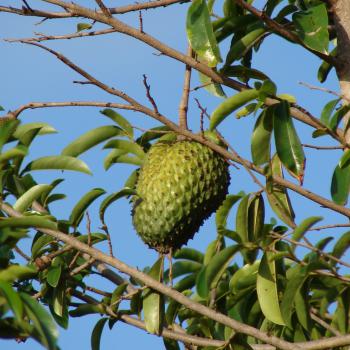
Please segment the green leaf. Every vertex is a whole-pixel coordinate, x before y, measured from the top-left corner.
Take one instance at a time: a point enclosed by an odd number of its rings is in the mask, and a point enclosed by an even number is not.
[[[253,196],[249,203],[248,210],[248,237],[250,242],[254,242],[258,241],[262,238],[264,226],[265,212],[265,207],[263,198],[261,193]]]
[[[295,96],[288,94],[279,94],[278,93],[277,98],[284,100],[285,100],[290,103],[293,104],[297,102],[296,98],[295,97]]]
[[[316,223],[323,219],[323,217],[317,216],[313,216],[315,217],[310,217],[302,221],[294,230],[292,234],[292,239],[296,241],[300,241],[306,232]]]
[[[226,67],[221,70],[223,74],[227,76],[231,76],[239,78],[243,80],[243,81],[247,81],[250,79],[264,80],[269,79],[267,75],[266,75],[262,72],[256,69],[251,68],[239,65],[236,65],[232,66]]]
[[[127,136],[131,139],[133,139],[134,134],[132,125],[130,124],[128,120],[115,111],[111,109],[105,109],[101,111],[100,112],[100,113],[108,117],[121,127],[125,134]]]
[[[323,61],[318,70],[317,76],[319,81],[322,83],[325,82],[330,72],[334,67],[334,66],[329,63],[325,61]],[[329,55],[333,57],[336,57],[337,51],[337,47],[335,47],[330,53]]]
[[[104,169],[107,170],[115,163],[117,163],[121,156],[125,156],[127,153],[127,151],[119,149],[115,149],[108,153],[104,160]]]
[[[287,282],[281,303],[281,311],[285,322],[289,327],[293,328],[292,321],[292,316],[295,306],[295,301],[296,295],[308,277],[308,273],[307,269],[299,265],[298,265],[288,270],[287,277],[288,278]]]
[[[15,131],[20,122],[19,120],[6,120],[0,119],[0,152],[1,152],[3,145],[8,141]]]
[[[90,170],[86,164],[82,161],[76,158],[68,156],[46,156],[48,157],[43,157],[35,160],[31,162],[27,165],[23,171],[24,173],[29,171],[38,170],[69,170],[76,171],[84,173],[91,175],[92,174]]]
[[[128,141],[126,140],[121,140],[116,139],[109,141],[104,147],[105,149],[110,148],[115,148],[119,150],[127,151],[129,153],[135,154],[140,160],[144,159],[146,154],[145,153],[143,149],[137,143]]]
[[[193,0],[189,8],[187,14],[186,25],[187,35],[192,48],[197,54],[200,60],[202,60],[207,63],[211,67],[215,67],[218,63],[222,61],[219,50],[213,30],[207,5],[205,0]]]
[[[77,32],[84,31],[82,30],[87,30],[92,28],[92,24],[88,23],[78,23],[77,26]]]
[[[27,148],[23,146],[19,145],[6,151],[1,154],[0,155],[0,165],[12,159],[19,157],[24,157],[27,153]]]
[[[242,198],[241,196],[235,195],[227,195],[224,201],[217,211],[215,216],[217,232],[220,234],[225,228],[226,230],[228,216],[234,204]]]
[[[344,205],[347,203],[350,189],[350,162],[349,162],[341,168],[337,165],[333,173],[331,185],[331,194],[333,202],[334,202],[340,205]]]
[[[236,231],[240,237],[242,242],[248,242],[248,211],[249,201],[250,195],[245,195],[242,199],[238,207],[236,217]]]
[[[216,254],[210,261],[207,266],[204,267],[198,275],[196,283],[197,291],[198,295],[203,298],[207,298],[211,289],[216,287],[216,286],[226,269],[228,265],[232,259],[235,253],[239,251],[240,247],[239,245],[235,245],[225,248]]]
[[[60,257],[55,257],[57,258],[54,258],[51,265],[48,269],[47,278],[46,276],[47,282],[51,287],[55,288],[57,287],[61,277],[63,261],[62,260]]]
[[[197,262],[191,261],[178,261],[173,264],[172,269],[172,278],[174,279],[178,277],[183,275],[192,273],[197,272],[201,269],[202,264]],[[165,274],[167,276],[169,273],[169,269]]]
[[[246,54],[265,34],[267,30],[263,27],[255,28],[238,40],[231,46],[226,58],[225,66],[230,66],[234,61],[239,59],[246,55]]]
[[[31,252],[32,254],[32,259],[35,259],[38,255],[40,253],[41,249],[55,240],[54,238],[48,235],[40,233],[40,236],[36,235],[34,240],[32,242]]]
[[[13,134],[13,137],[20,140],[29,132],[39,129],[37,134],[39,135],[43,135],[48,134],[57,133],[57,130],[47,123],[41,122],[35,122],[31,123],[28,123],[19,125]]]
[[[199,79],[202,86],[204,86],[205,91],[206,90],[213,95],[217,97],[224,98],[226,97],[226,95],[220,84],[213,82],[211,78],[200,72],[199,73]]]
[[[245,265],[236,272],[235,272],[230,280],[229,284],[229,288],[232,293],[234,294],[249,287],[254,286],[255,288],[257,277],[258,269],[260,264],[260,260],[256,260],[253,264],[247,264]]]
[[[3,228],[9,227],[10,228],[22,228],[35,227],[46,228],[54,230],[58,228],[57,227],[56,223],[51,221],[46,218],[48,217],[40,216],[30,216],[28,217],[18,217],[4,218],[0,218],[0,229]]]
[[[332,253],[332,255],[338,258],[341,258],[346,251],[346,250],[350,248],[350,231],[344,233],[341,237],[335,244]]]
[[[32,187],[19,197],[16,202],[13,206],[13,208],[19,212],[23,212],[36,200],[44,193],[50,190],[52,187],[51,185],[43,184],[39,184]]]
[[[69,311],[69,315],[72,317],[79,317],[91,314],[96,314],[96,313],[100,314],[104,314],[105,313],[105,309],[103,305],[101,304],[93,304],[95,305],[87,304],[80,304],[76,309]]]
[[[123,130],[116,126],[108,125],[110,126],[103,126],[90,130],[79,137],[64,148],[61,154],[67,156],[76,157],[83,153],[102,142],[107,140],[113,137],[122,135],[124,134]]]
[[[94,350],[100,350],[100,342],[103,329],[105,324],[108,319],[109,318],[101,318],[96,324],[92,332],[91,337],[91,349]]]
[[[292,175],[298,179],[301,184],[303,182],[305,162],[305,158],[302,146],[296,131],[294,127],[289,108],[289,102],[283,101],[273,108],[273,121],[276,149],[279,157],[283,164]]]
[[[260,306],[263,313],[267,319],[274,323],[281,325],[285,325],[281,312],[279,302],[277,285],[275,260],[270,259],[274,256],[274,253],[270,251],[266,251],[263,256],[260,263],[258,272],[257,281],[257,293]]]
[[[149,333],[154,334],[161,335],[163,327],[164,311],[164,298],[162,294],[151,289],[147,288],[144,292],[143,297],[143,302],[144,320],[146,329]],[[153,278],[160,282],[162,281],[163,271],[164,257],[160,257],[152,267],[148,274]]]
[[[34,267],[19,265],[11,265],[5,269],[1,270],[0,271],[0,280],[10,282],[12,282],[16,280],[20,280],[30,278],[36,276],[37,272]]]
[[[227,116],[250,101],[255,99],[258,95],[258,91],[255,89],[251,89],[247,90],[244,90],[228,98],[217,107],[212,114],[210,121],[210,130],[214,130]]]
[[[24,304],[25,311],[29,318],[33,321],[34,327],[38,334],[41,342],[47,349],[52,350],[56,350],[57,346],[58,332],[55,324],[52,318],[40,304],[34,299],[28,295],[24,293],[20,293],[20,296]]]
[[[239,119],[243,117],[245,117],[251,114],[257,110],[257,103],[253,103],[246,105],[236,113],[236,118]]]
[[[285,187],[275,184],[272,180],[267,177],[267,189],[266,194],[272,210],[276,213],[279,218],[290,227],[295,227],[294,221],[295,215],[292,207],[290,201],[288,193]],[[271,167],[271,175],[276,176],[283,177],[282,165],[277,155],[272,158]]]
[[[104,190],[100,188],[95,188],[86,193],[78,202],[73,209],[70,215],[69,220],[70,223],[73,227],[77,227],[81,221],[86,210],[94,200],[95,200],[102,195],[105,194],[105,190]]]
[[[314,6],[310,8],[306,11],[301,11],[293,14],[292,18],[297,30],[297,34],[306,46],[313,50],[323,53],[327,53],[328,51],[329,40],[328,27],[328,17],[327,8],[325,4],[319,4],[321,5]]]
[[[203,253],[202,253],[199,251],[192,248],[188,248],[184,247],[176,251],[173,257],[175,259],[184,259],[200,263],[203,263],[204,257]]]
[[[2,295],[6,300],[10,308],[13,312],[17,320],[20,321],[23,319],[23,304],[17,292],[13,290],[11,284],[6,281],[2,280],[0,280],[0,295]]]
[[[349,166],[350,156],[350,150],[346,150],[342,155],[340,159],[338,164],[340,168],[343,168],[347,166],[348,164]]]
[[[329,128],[335,132],[339,124],[348,112],[350,108],[350,106],[349,105],[345,105],[341,107],[334,113],[334,114],[329,122]]]
[[[251,150],[253,163],[256,165],[261,165],[266,163],[270,161],[270,148],[271,138],[273,127],[273,116],[271,108],[267,108],[261,113],[256,122],[252,136],[251,141]]]
[[[300,289],[296,292],[294,301],[296,313],[299,321],[302,326],[306,331],[310,331],[312,327],[313,324],[310,315],[309,295],[309,291],[305,283]]]
[[[321,119],[321,121],[324,125],[329,126],[331,117],[336,107],[340,101],[342,99],[338,98],[328,102],[324,107],[321,113],[320,121]]]
[[[99,211],[100,218],[101,222],[104,222],[104,219],[105,213],[107,209],[112,203],[121,198],[126,197],[132,195],[137,195],[136,191],[132,189],[128,188],[124,188],[124,189],[110,195],[103,200],[100,206]]]

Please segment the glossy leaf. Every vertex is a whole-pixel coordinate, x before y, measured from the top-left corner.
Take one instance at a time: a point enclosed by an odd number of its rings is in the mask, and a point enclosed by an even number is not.
[[[32,123],[20,124],[16,129],[12,136],[15,137],[15,138],[21,140],[28,132],[39,129],[37,134],[40,135],[44,135],[48,134],[57,133],[57,130],[49,124],[48,123],[40,122],[34,122]]]
[[[144,291],[143,302],[144,320],[146,329],[149,333],[154,334],[161,335],[162,330],[163,326],[164,312],[164,299],[163,295],[149,288]],[[163,268],[164,258],[162,257],[157,260],[157,261],[152,267],[148,274],[153,278],[161,282],[163,274]]]
[[[41,197],[42,194],[45,193],[51,189],[52,187],[51,185],[43,184],[39,184],[32,187],[17,199],[16,203],[12,207],[19,212],[23,212],[36,200]]]
[[[76,171],[84,173],[91,175],[92,173],[88,167],[83,161],[73,157],[69,156],[65,156],[49,156],[40,158],[33,161],[28,164],[22,172],[27,172],[35,170],[69,170]]]
[[[292,234],[292,239],[296,241],[300,241],[304,235],[313,225],[323,219],[323,217],[317,216],[313,217],[310,217],[302,221],[294,230]]]
[[[348,164],[349,166],[350,160],[350,150],[346,150],[341,157],[338,164],[340,168],[343,168],[347,166]]]
[[[19,120],[8,120],[4,121],[0,119],[0,152],[1,152],[3,145],[8,141],[15,131],[20,122]]]
[[[143,149],[137,143],[124,140],[115,139],[110,141],[103,147],[106,148],[115,148],[119,150],[127,151],[127,153],[131,153],[136,155],[142,161],[145,157],[145,153]]]
[[[292,207],[290,201],[289,196],[287,190],[283,187],[278,185],[271,181],[267,178],[268,183],[266,187],[267,189],[266,193],[269,202],[272,209],[282,221],[291,227],[294,227],[294,221],[295,215]],[[282,165],[277,155],[272,158],[271,167],[271,171],[272,175],[276,176],[283,177]]]
[[[48,284],[54,288],[56,288],[57,287],[61,276],[62,270],[62,264],[63,264],[62,260],[59,256],[55,258],[54,258],[51,265],[48,270],[47,276],[47,280]]]
[[[19,228],[38,227],[52,229],[54,230],[58,228],[57,227],[56,223],[49,220],[46,217],[42,216],[27,216],[29,217],[23,216],[25,217],[13,217],[2,219],[0,221],[0,229],[3,228],[9,227],[14,228]]]
[[[249,203],[248,210],[248,237],[250,242],[254,242],[259,240],[262,236],[264,227],[265,211],[265,207],[263,198],[261,194],[257,194],[252,197]]]
[[[347,203],[350,189],[350,162],[341,168],[337,165],[333,173],[331,185],[331,192],[332,200],[336,203],[340,205],[344,205]]]
[[[341,258],[344,254],[346,251],[346,250],[350,248],[350,231],[349,231],[345,233],[337,240],[337,241],[334,246],[332,253],[332,255],[338,258]]]
[[[283,101],[273,108],[274,115],[273,120],[275,141],[277,153],[281,161],[288,171],[302,183],[303,182],[305,162],[305,158],[302,145],[293,124],[289,109],[289,102]]]
[[[55,240],[54,238],[50,236],[45,234],[41,234],[40,236],[36,236],[32,243],[31,251],[32,255],[32,258],[35,259],[41,251],[41,249],[49,244]]]
[[[136,191],[132,189],[128,188],[124,188],[124,189],[110,195],[103,200],[100,206],[99,211],[101,222],[104,222],[104,219],[105,213],[107,209],[112,203],[121,198],[126,197],[132,195],[137,195]]]
[[[239,251],[240,247],[241,246],[235,245],[225,248],[216,254],[210,261],[207,266],[205,266],[199,274],[196,281],[197,291],[198,295],[203,298],[207,298],[211,289],[216,286],[222,275],[225,271],[228,265],[232,259],[235,253]]]
[[[257,276],[260,263],[260,260],[256,260],[253,264],[247,264],[242,267],[236,272],[235,272],[230,280],[229,284],[229,288],[232,293],[236,293],[241,290],[243,290],[248,287],[253,286],[255,287],[256,285]]]
[[[306,46],[314,50],[324,53],[328,52],[329,39],[328,28],[328,19],[327,8],[325,4],[319,4],[321,5],[314,6],[310,8],[306,11],[301,11],[293,14],[293,22],[295,25],[297,30],[297,34]]]
[[[117,112],[111,109],[105,109],[101,111],[101,115],[102,114],[108,117],[121,127],[122,129],[129,138],[132,139],[134,135],[133,128],[132,126],[127,119],[122,116]]]
[[[19,157],[23,158],[27,153],[27,148],[23,146],[19,145],[19,146],[12,148],[0,154],[0,165],[12,159]]]
[[[210,130],[214,130],[227,116],[250,101],[254,100],[258,95],[258,91],[255,89],[250,89],[248,90],[244,90],[228,98],[217,107],[214,111],[211,116],[210,123]]]
[[[320,119],[323,124],[327,126],[329,126],[331,117],[336,107],[340,101],[340,98],[338,98],[328,102],[323,108]]]
[[[217,97],[224,98],[226,97],[226,95],[223,89],[220,84],[218,84],[212,81],[211,78],[200,72],[199,73],[199,79],[201,83],[202,86],[204,86],[204,89],[213,95]]]
[[[281,325],[285,325],[281,312],[279,302],[277,285],[277,281],[275,261],[270,259],[273,257],[274,253],[269,251],[266,251],[263,256],[260,263],[258,272],[257,281],[257,293],[261,309],[266,318],[272,322]]]
[[[249,238],[248,237],[248,213],[249,199],[250,197],[251,196],[247,195],[242,198],[242,199],[238,207],[236,217],[236,231],[240,237],[242,242],[248,242]]]
[[[23,304],[21,299],[20,298],[18,293],[12,288],[11,284],[6,281],[2,280],[0,280],[0,295],[2,295],[6,300],[15,317],[20,321],[23,317]]]
[[[215,218],[217,231],[219,234],[226,228],[228,216],[234,204],[239,201],[242,197],[237,195],[227,195],[224,201],[217,211],[216,210],[216,214]]]
[[[58,337],[58,332],[55,324],[52,318],[40,304],[30,296],[24,293],[20,293],[20,296],[24,304],[25,311],[29,318],[33,321],[34,327],[38,334],[41,342],[47,349],[52,350],[56,350],[56,345]]]
[[[108,125],[110,126],[103,126],[90,130],[79,137],[63,149],[62,154],[66,156],[76,157],[104,141],[116,136],[124,135],[123,130],[116,126]]]
[[[186,25],[187,35],[192,48],[197,54],[199,58],[205,62],[211,67],[215,67],[218,63],[222,61],[221,58],[220,53],[213,30],[207,5],[205,0],[193,0],[189,8],[187,14]]]
[[[317,76],[318,80],[322,83],[326,81],[330,71],[335,67],[329,63],[325,61],[323,61],[318,70]],[[330,56],[331,56],[335,57],[337,52],[337,48],[336,47],[330,52]]]
[[[92,203],[95,200],[102,195],[105,194],[105,190],[104,190],[100,188],[95,188],[86,193],[78,202],[74,207],[70,215],[69,219],[70,223],[73,227],[77,227],[81,221],[86,210]]]
[[[200,263],[203,263],[204,257],[203,253],[202,253],[199,251],[192,248],[191,248],[184,247],[176,251],[173,257],[175,259],[184,259]]]
[[[103,305],[101,304],[92,304],[94,305],[88,304],[80,304],[76,309],[69,311],[69,315],[72,317],[80,317],[91,314],[103,314],[105,313],[105,309]]]
[[[225,66],[230,66],[234,61],[239,59],[243,57],[264,35],[266,33],[266,29],[263,27],[255,28],[234,43],[231,47],[227,55],[226,59]]]
[[[91,350],[99,350],[100,348],[100,342],[103,329],[105,324],[108,319],[109,318],[102,318],[96,323],[93,330],[91,334]]]

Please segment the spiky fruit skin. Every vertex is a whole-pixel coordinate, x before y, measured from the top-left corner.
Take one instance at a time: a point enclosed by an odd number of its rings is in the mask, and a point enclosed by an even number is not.
[[[133,223],[137,232],[144,242],[161,253],[167,253],[171,250],[176,250],[193,237],[206,218],[216,211],[226,197],[230,180],[227,162],[217,153],[202,144],[192,141],[185,140],[172,142],[159,142],[152,146],[147,154],[146,160],[140,171],[136,189],[138,196],[134,198],[133,217]]]

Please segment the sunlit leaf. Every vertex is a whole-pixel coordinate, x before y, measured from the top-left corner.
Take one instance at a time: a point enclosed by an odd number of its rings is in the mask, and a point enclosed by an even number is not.
[[[299,36],[306,46],[314,50],[324,53],[328,52],[329,39],[328,28],[328,17],[327,8],[325,4],[321,4],[316,6],[311,7],[306,11],[301,11],[293,14],[293,21],[296,27],[298,36]]]
[[[188,10],[186,24],[187,35],[191,46],[201,60],[205,61],[210,67],[215,67],[218,63],[222,61],[221,58],[220,53],[213,30],[207,5],[205,0],[193,0]]]
[[[131,124],[130,124],[128,120],[115,111],[111,109],[105,109],[100,112],[100,113],[108,117],[121,127],[122,129],[129,138],[132,139],[134,135],[133,128]]]
[[[108,125],[110,126],[103,126],[90,130],[79,137],[63,149],[62,155],[67,156],[76,157],[102,142],[116,136],[124,135],[123,130],[116,126]]]
[[[263,256],[259,266],[258,274],[257,279],[257,293],[261,309],[266,318],[272,322],[281,325],[285,325],[284,321],[282,317],[278,296],[277,279],[275,261],[270,259],[273,257],[274,253],[269,251],[266,251]]]
[[[78,202],[74,207],[70,215],[69,220],[72,226],[77,227],[81,221],[86,210],[94,200],[95,200],[102,195],[105,194],[105,190],[104,190],[100,188],[95,188],[86,193]]]
[[[245,90],[238,93],[228,98],[217,107],[214,111],[211,116],[210,123],[210,130],[214,130],[227,116],[250,101],[255,99],[258,95],[258,91],[254,89],[248,89],[250,90]]]
[[[69,170],[76,171],[88,174],[92,174],[88,167],[83,161],[73,157],[69,156],[46,156],[48,157],[43,157],[35,160],[29,163],[22,172],[26,172],[36,170]]]

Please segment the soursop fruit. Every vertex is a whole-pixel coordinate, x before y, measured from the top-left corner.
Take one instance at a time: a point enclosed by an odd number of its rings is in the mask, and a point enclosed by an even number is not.
[[[175,250],[180,247],[193,237],[206,218],[216,211],[226,197],[230,180],[227,162],[217,153],[206,146],[194,141],[184,140],[183,141],[159,142],[153,145],[147,154],[146,160],[140,171],[136,187],[137,196],[133,197],[133,223],[137,232],[144,242],[161,253],[168,253],[170,249]]]

